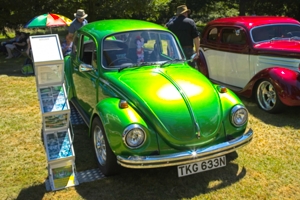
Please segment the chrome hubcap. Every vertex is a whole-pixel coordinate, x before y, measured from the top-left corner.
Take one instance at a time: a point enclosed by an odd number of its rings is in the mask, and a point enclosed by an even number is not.
[[[94,130],[94,147],[98,161],[102,166],[106,164],[106,148],[104,136],[102,131],[100,127],[98,126],[96,126]]]
[[[276,103],[276,92],[273,86],[270,82],[266,81],[264,81],[259,84],[257,92],[257,97],[259,105],[265,110],[269,110],[273,109]]]

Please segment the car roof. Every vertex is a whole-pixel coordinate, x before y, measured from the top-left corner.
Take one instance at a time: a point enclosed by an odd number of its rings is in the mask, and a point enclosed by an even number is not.
[[[166,28],[161,25],[146,21],[141,20],[127,19],[111,19],[109,20],[102,20],[89,23],[79,29],[79,32],[87,32],[92,35],[99,39],[106,36],[114,33],[127,31],[142,30],[161,30],[168,31]]]
[[[280,23],[287,24],[285,23],[292,24],[300,24],[298,20],[289,17],[273,16],[239,16],[235,17],[229,17],[216,19],[208,23],[208,25],[214,25],[218,24],[223,25],[234,25],[234,24],[238,25],[242,25],[247,28],[250,29],[257,26],[269,24]]]

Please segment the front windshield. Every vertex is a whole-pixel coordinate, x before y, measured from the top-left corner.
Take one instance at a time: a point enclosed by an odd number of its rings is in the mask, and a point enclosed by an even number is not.
[[[251,36],[254,42],[259,42],[271,40],[286,39],[295,38],[300,37],[300,26],[295,24],[272,24],[274,25],[262,26],[256,27],[252,29],[251,34]]]
[[[103,42],[102,52],[103,56],[102,63],[105,68],[120,68],[125,66],[123,65],[138,65],[146,62],[150,65],[157,65],[169,60],[173,60],[175,59],[182,60],[183,57],[173,36],[169,32],[159,31],[152,31],[147,30],[143,31],[135,31],[119,33],[110,36],[105,38]]]

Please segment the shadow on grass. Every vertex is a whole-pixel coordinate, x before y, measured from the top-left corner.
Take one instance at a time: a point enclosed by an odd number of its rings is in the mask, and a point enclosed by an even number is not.
[[[23,54],[21,57],[9,59],[5,59],[6,56],[1,51],[0,53],[0,75],[15,76],[27,76],[29,75],[24,75],[21,73],[21,69],[25,60],[27,57]],[[31,36],[36,35],[54,34],[58,34],[60,40],[64,40],[66,35],[67,35],[68,31],[67,27],[53,27],[51,32],[50,33],[50,29],[29,29],[21,30],[27,32],[25,33],[30,33]],[[0,39],[0,42],[9,40],[5,38],[1,38],[3,39]]]
[[[26,58],[25,56],[21,56],[17,58],[7,59],[5,59],[5,57],[1,52],[0,55],[0,75],[15,76],[20,76],[24,77],[27,75],[23,75],[21,72],[21,69]]]
[[[18,200],[22,200],[26,199],[28,200],[43,199],[44,196],[47,191],[46,192],[46,188],[44,184],[39,184],[41,185],[37,185],[24,189],[21,191],[16,199]]]
[[[169,199],[190,198],[200,194],[208,193],[231,185],[237,182],[246,175],[246,168],[239,169],[238,165],[230,161],[234,160],[238,156],[236,152],[227,155],[227,166],[225,167],[184,177],[178,178],[176,167],[171,167],[152,169],[127,169],[123,168],[118,175],[103,178],[96,181],[81,183],[75,187],[76,194],[71,198],[81,197],[84,199]],[[74,135],[74,147],[76,159],[76,167],[78,172],[97,168],[97,164],[95,158],[91,141],[87,134],[88,128],[84,125],[73,125]],[[46,191],[45,183],[24,189],[19,194],[18,199],[38,199],[47,198],[47,193],[51,193],[50,196],[54,194],[50,191]],[[64,192],[60,194],[63,199]]]
[[[291,127],[295,129],[300,129],[300,125],[299,121],[300,117],[300,106],[296,107],[285,107],[282,113],[272,114],[266,112],[259,108],[254,99],[249,99],[242,97],[240,97],[243,102],[246,106],[249,112],[255,117],[263,121],[264,123],[272,125],[278,127],[283,127],[287,126]]]
[[[84,199],[88,200],[101,199],[120,199],[124,200],[129,199],[174,199],[189,198],[221,189],[229,186],[240,181],[246,174],[246,169],[242,168],[240,172],[238,169],[238,165],[233,163],[228,163],[226,167],[185,177],[179,178],[177,176],[177,171],[176,167],[161,168],[157,169],[138,170],[124,169],[122,173],[115,176],[109,177],[91,182],[82,183],[74,187],[77,193],[75,196],[66,195],[73,199],[79,196]],[[22,190],[16,199],[40,199],[47,198],[47,193],[51,193],[46,190],[45,184],[40,184]],[[65,199],[64,196],[65,192],[57,195]],[[52,193],[48,196],[54,196],[53,191]],[[209,183],[214,182],[214,185]]]
[[[177,167],[171,167],[151,169],[130,169],[122,168],[119,174],[92,182],[82,183],[74,188],[83,199],[169,199],[190,198],[202,194],[221,189],[237,182],[246,175],[246,169],[242,168],[239,172],[239,166],[231,161],[235,160],[238,156],[235,151],[227,156],[227,166],[223,168],[213,170],[184,177],[178,179],[177,171]],[[97,167],[96,159],[94,155],[91,139],[87,136],[88,128],[82,125],[73,127],[75,134],[74,144],[76,160],[76,167],[78,172],[89,169],[93,169]],[[217,182],[216,184],[210,185],[211,182]]]
[[[246,170],[244,167],[239,173],[239,168],[237,164],[229,162],[226,167],[188,176],[179,178],[177,176],[177,167],[172,167],[153,169],[123,169],[121,173],[115,176],[83,184],[76,186],[76,190],[79,195],[85,199],[171,199],[192,198],[192,197],[207,193],[227,187],[241,180],[246,174]]]

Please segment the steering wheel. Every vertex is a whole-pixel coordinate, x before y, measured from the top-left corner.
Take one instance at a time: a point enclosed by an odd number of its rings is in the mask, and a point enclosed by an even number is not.
[[[119,58],[112,61],[109,65],[110,66],[111,66],[116,62],[121,60],[128,61],[131,63],[132,63],[132,59],[131,61],[129,58],[123,57],[125,58]],[[124,61],[124,63],[125,63],[125,62]]]

